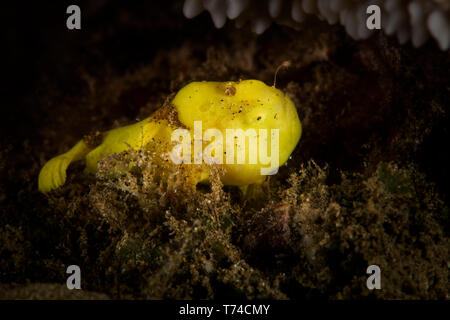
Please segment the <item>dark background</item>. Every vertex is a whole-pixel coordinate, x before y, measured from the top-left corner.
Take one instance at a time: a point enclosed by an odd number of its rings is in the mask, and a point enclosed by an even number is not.
[[[450,179],[449,123],[449,89],[448,74],[450,59],[448,52],[441,52],[432,40],[418,50],[409,45],[399,46],[396,41],[378,34],[366,41],[356,42],[346,36],[342,28],[324,24],[312,25],[303,33],[275,24],[259,38],[245,29],[237,30],[230,22],[222,30],[216,30],[208,14],[189,20],[182,16],[182,1],[140,1],[70,1],[5,2],[0,11],[1,61],[0,116],[0,209],[2,230],[14,230],[8,236],[19,240],[1,248],[0,283],[56,282],[65,277],[56,272],[59,261],[70,259],[70,251],[57,246],[62,243],[72,250],[74,261],[81,256],[70,221],[52,215],[54,211],[60,213],[67,209],[53,198],[50,205],[48,199],[37,191],[37,176],[42,165],[53,156],[62,152],[92,130],[103,130],[132,122],[147,115],[164,102],[165,98],[187,82],[194,80],[236,80],[240,78],[257,78],[271,84],[275,68],[286,58],[299,63],[279,74],[276,86],[294,94],[304,128],[303,136],[289,166],[280,170],[279,183],[283,185],[288,174],[311,159],[322,165],[329,164],[328,186],[340,185],[342,171],[372,175],[380,162],[395,161],[402,165],[413,163],[425,174],[426,181],[435,185],[437,193],[448,207]],[[87,104],[90,93],[89,81],[94,79],[99,88],[149,64],[157,75],[145,85],[127,90],[120,94],[117,103],[111,103],[101,93],[112,94],[115,89],[101,90],[96,104]],[[312,48],[317,34],[326,34],[330,49],[327,61],[303,62],[307,46]],[[303,288],[294,282],[286,285],[289,297],[322,297],[337,291],[332,289]],[[227,61],[218,53],[226,51],[225,57],[236,48],[244,53],[253,42],[257,44],[257,51],[248,69],[239,64],[240,55],[233,56],[235,61]],[[81,30],[67,30],[66,25],[66,7],[77,3],[81,8]],[[257,251],[248,257],[253,264],[263,270],[275,267],[260,257],[262,252]],[[111,280],[105,277],[93,282],[89,289],[109,292],[106,283]],[[93,256],[101,250],[106,232],[100,232],[97,243],[88,250]],[[448,218],[444,213],[436,219],[445,232],[443,239],[448,239]],[[191,50],[187,60],[173,54],[186,44]],[[345,265],[339,261],[344,257],[330,255],[330,264]],[[227,296],[228,291],[218,286],[217,296]],[[424,195],[419,209],[428,210]],[[345,279],[351,279],[351,273],[337,273]],[[97,220],[86,220],[90,228]],[[95,260],[85,263],[95,267]],[[346,282],[338,279],[331,284]],[[422,195],[429,190],[418,190]],[[76,187],[81,183],[71,181]]]

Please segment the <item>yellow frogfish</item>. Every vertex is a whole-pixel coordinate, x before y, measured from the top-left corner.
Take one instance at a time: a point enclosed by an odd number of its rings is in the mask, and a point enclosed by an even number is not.
[[[243,80],[236,82],[191,82],[178,91],[170,103],[177,113],[177,124],[163,117],[156,111],[147,118],[134,124],[102,132],[100,144],[92,145],[82,139],[68,151],[49,160],[39,172],[38,187],[43,194],[62,186],[66,180],[66,170],[71,163],[84,159],[86,163],[86,171],[96,173],[98,161],[109,155],[122,152],[131,148],[137,150],[152,144],[163,142],[174,144],[169,158],[178,165],[185,165],[206,163],[222,165],[225,169],[221,179],[224,185],[234,185],[245,189],[249,185],[262,183],[268,175],[274,175],[280,166],[285,163],[296,146],[301,136],[302,130],[301,123],[292,100],[281,91],[258,80]],[[195,183],[207,181],[209,176],[205,173],[195,178]]]

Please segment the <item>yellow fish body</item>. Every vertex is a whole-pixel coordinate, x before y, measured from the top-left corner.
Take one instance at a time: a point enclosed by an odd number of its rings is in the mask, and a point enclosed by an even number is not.
[[[264,181],[266,175],[277,171],[278,167],[285,163],[300,139],[302,128],[296,109],[290,98],[281,91],[258,80],[246,80],[237,82],[193,82],[180,89],[171,102],[177,112],[179,122],[189,134],[192,140],[189,145],[193,151],[192,160],[206,149],[225,167],[225,172],[221,179],[225,185],[245,186]],[[156,116],[158,110],[149,117],[135,124],[114,129],[103,133],[101,144],[91,148],[83,139],[67,152],[48,161],[41,170],[38,180],[38,187],[41,192],[46,193],[63,185],[66,179],[66,171],[71,162],[85,159],[87,172],[96,172],[98,162],[108,155],[121,152],[131,148],[136,150],[158,140],[169,144],[179,140],[173,138],[177,128],[167,120]],[[237,138],[228,134],[240,132],[246,134],[240,145]],[[276,154],[275,168],[268,168],[267,161]],[[245,156],[244,163],[238,161],[239,147],[246,147],[240,155]],[[208,142],[214,140],[216,148],[208,148]],[[247,148],[256,141],[257,149]],[[207,179],[207,175],[202,175],[197,182]],[[223,142],[217,144],[219,137],[223,137]],[[206,137],[199,144],[198,140]],[[212,139],[211,132],[216,134]],[[267,150],[262,151],[264,145]]]

